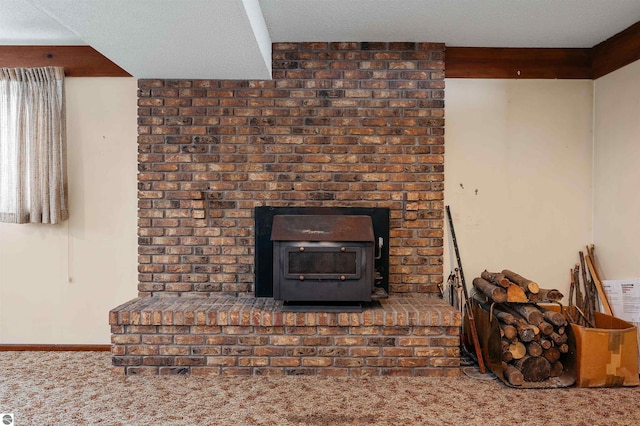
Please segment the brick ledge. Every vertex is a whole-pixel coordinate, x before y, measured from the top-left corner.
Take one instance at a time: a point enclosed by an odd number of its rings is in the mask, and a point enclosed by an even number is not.
[[[269,298],[240,297],[226,296],[200,297],[141,297],[133,299],[111,310],[109,316],[109,322],[111,326],[134,325],[227,325],[250,326],[442,326],[460,327],[461,323],[461,314],[442,299],[428,295],[414,294],[393,294],[387,299],[381,300],[379,305],[367,305],[361,313],[311,312],[282,312],[282,302]]]

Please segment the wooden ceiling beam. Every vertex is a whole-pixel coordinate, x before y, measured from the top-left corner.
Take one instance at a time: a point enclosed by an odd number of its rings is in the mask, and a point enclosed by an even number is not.
[[[528,79],[592,79],[591,54],[591,49],[537,48],[497,48],[475,47],[447,47],[445,53],[445,74],[447,78]]]
[[[65,67],[65,76],[70,77],[130,77],[131,75],[90,46],[29,46],[1,45],[0,50],[0,67],[12,68],[27,67],[60,66]]]
[[[446,47],[445,73],[447,78],[480,78],[525,79],[541,78],[546,79],[596,79],[640,59],[640,21],[592,48],[577,49],[561,48],[497,48],[475,47]]]
[[[596,79],[625,66],[639,59],[640,59],[640,21],[621,32],[597,45],[592,48],[592,58],[594,79]]]

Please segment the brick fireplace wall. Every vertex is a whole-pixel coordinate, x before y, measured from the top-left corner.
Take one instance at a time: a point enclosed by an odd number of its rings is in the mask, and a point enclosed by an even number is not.
[[[368,375],[445,376],[458,375],[461,313],[436,296],[442,279],[444,154],[444,45],[428,43],[274,43],[272,81],[169,80],[139,80],[139,297],[110,310],[114,371],[123,374],[290,375]],[[254,294],[254,210],[256,206],[291,207],[382,207],[390,210],[389,298],[363,307],[362,312],[284,312],[280,301],[264,297],[234,297]]]
[[[390,211],[390,293],[437,293],[442,277],[444,154],[444,45],[432,43],[277,43],[273,45],[273,79],[268,81],[172,80],[139,80],[139,296],[251,294],[254,289],[254,265],[253,208],[257,206],[389,207]]]

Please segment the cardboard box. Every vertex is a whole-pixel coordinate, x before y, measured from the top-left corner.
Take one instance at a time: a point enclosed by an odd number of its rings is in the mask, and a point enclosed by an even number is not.
[[[638,351],[637,328],[632,324],[615,317],[595,312],[595,328],[588,328],[572,324],[573,333],[576,340],[576,371],[577,377],[576,386],[581,387],[603,387],[636,386],[640,384],[638,366]]]

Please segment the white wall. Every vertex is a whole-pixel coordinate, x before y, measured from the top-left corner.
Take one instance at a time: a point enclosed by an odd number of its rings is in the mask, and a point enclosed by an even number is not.
[[[0,344],[107,344],[111,341],[107,314],[110,309],[136,296],[137,292],[136,182],[137,126],[136,122],[137,82],[132,78],[66,78],[69,199],[70,220],[58,225],[29,225],[0,224]]]
[[[544,287],[555,287],[568,294],[568,271],[577,260],[577,251],[593,240],[606,278],[640,277],[634,238],[640,235],[640,203],[636,186],[640,181],[640,61],[595,81],[595,103],[592,81],[542,80],[491,80],[447,79],[446,84],[446,132],[445,203],[451,206],[466,277],[469,282],[484,269],[496,270],[510,268],[539,282]],[[137,295],[136,212],[136,80],[128,78],[67,78],[68,146],[71,219],[60,226],[0,224],[0,344],[16,343],[29,344],[105,344],[109,343],[108,310]],[[445,240],[445,279],[453,253],[448,236]],[[593,128],[595,124],[595,165],[592,172]],[[595,178],[595,196],[592,200],[592,174]]]
[[[591,242],[592,204],[592,80],[498,80],[446,79],[446,123],[445,204],[450,205],[467,285],[485,269],[492,271],[510,269],[537,282],[544,288],[557,288],[568,296],[570,270],[578,259],[578,251]],[[449,261],[455,261],[447,226],[445,236],[445,281],[450,270]]]
[[[596,257],[605,279],[624,279],[640,277],[640,251],[638,241],[640,237],[640,60],[595,81],[594,172],[594,240],[596,248]]]

